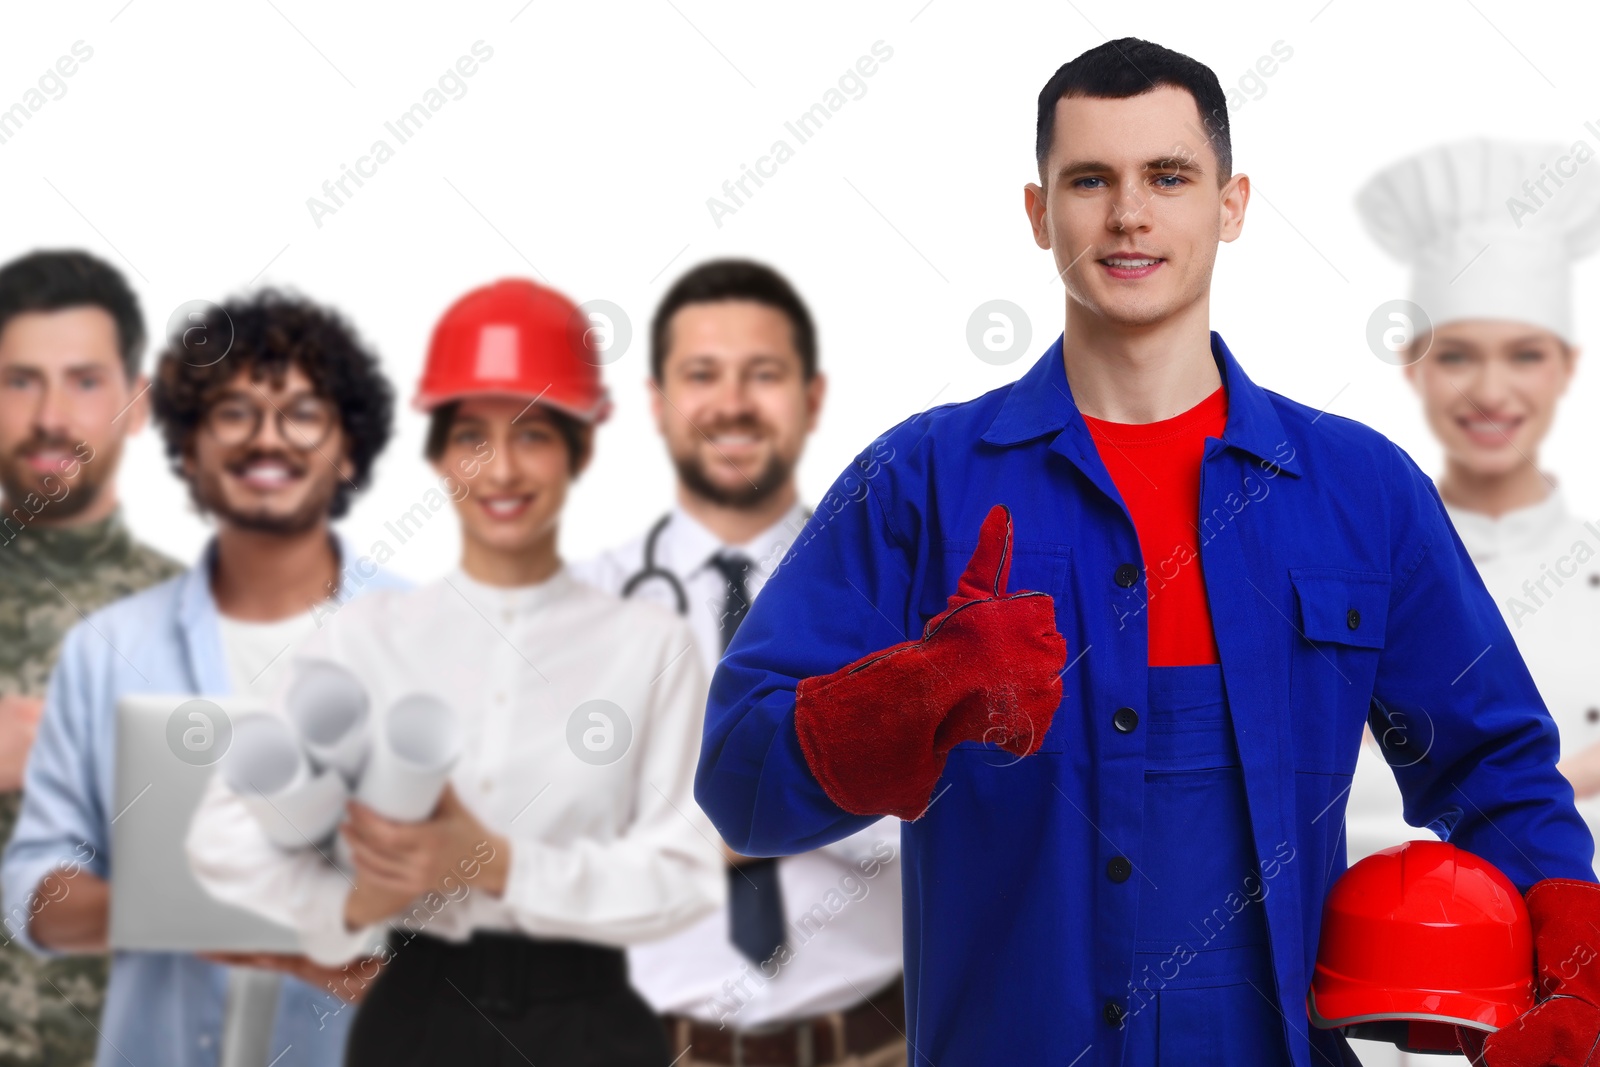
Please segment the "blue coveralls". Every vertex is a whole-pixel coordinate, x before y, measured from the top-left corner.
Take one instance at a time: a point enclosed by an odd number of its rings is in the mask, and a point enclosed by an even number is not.
[[[923,622],[944,608],[993,504],[1010,506],[1015,535],[1009,588],[1050,592],[1068,655],[1062,702],[1037,753],[1021,759],[974,741],[953,748],[927,813],[901,827],[908,1035],[914,1064],[1106,1067],[1161,1061],[1195,1065],[1280,1062],[1319,1067],[1354,1061],[1339,1035],[1310,1028],[1305,1007],[1325,894],[1345,868],[1344,806],[1366,722],[1386,744],[1408,819],[1493,862],[1522,890],[1545,876],[1593,880],[1593,841],[1558,770],[1557,732],[1499,612],[1449,521],[1432,482],[1401,449],[1365,425],[1288,400],[1253,383],[1216,333],[1211,348],[1229,398],[1226,429],[1204,446],[1196,537],[1220,665],[1151,669],[1144,612],[1150,580],[1184,564],[1166,556],[1142,558],[1133,522],[1070,395],[1059,338],[1017,383],[912,417],[869,444],[833,485],[757,600],[713,678],[695,795],[731,847],[750,856],[797,853],[842,838],[873,821],[837,808],[810,773],[794,730],[795,685],[921,633]]]
[[[1135,928],[1134,984],[1126,1005],[1127,1065],[1235,1064],[1256,1067],[1290,1062],[1278,1009],[1263,899],[1271,890],[1251,838],[1243,776],[1219,664],[1150,667],[1147,710],[1140,726],[1148,730],[1145,769],[1145,818],[1137,871],[1128,876],[1138,900]]]

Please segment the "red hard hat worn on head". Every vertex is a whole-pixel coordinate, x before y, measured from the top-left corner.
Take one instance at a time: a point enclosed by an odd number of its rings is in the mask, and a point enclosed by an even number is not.
[[[592,343],[588,319],[566,296],[526,279],[504,279],[465,294],[446,311],[434,330],[414,405],[425,412],[441,404],[470,396],[501,395],[536,399],[591,424],[603,421],[612,407],[599,370],[600,359]]]
[[[1418,1051],[1457,1051],[1453,1026],[1493,1033],[1535,1004],[1534,953],[1531,923],[1523,897],[1505,875],[1489,863],[1444,841],[1410,841],[1370,855],[1352,866],[1330,891],[1324,906],[1320,944],[1308,1001],[1310,1021],[1322,1029],[1342,1028],[1347,1035],[1387,1040]]]

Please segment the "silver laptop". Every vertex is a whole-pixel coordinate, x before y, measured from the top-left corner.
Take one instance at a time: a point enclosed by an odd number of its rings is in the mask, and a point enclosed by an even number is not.
[[[193,875],[183,846],[191,818],[217,765],[211,754],[225,751],[229,719],[262,707],[260,699],[185,695],[130,695],[118,701],[109,943],[113,949],[202,952],[300,952],[294,931],[210,896]],[[227,719],[214,714],[219,707]]]

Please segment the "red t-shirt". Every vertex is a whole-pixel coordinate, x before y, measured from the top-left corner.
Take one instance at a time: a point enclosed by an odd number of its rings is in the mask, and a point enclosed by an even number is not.
[[[1147,592],[1148,662],[1150,666],[1206,664],[1219,662],[1201,567],[1197,537],[1200,489],[1200,466],[1207,436],[1221,437],[1226,423],[1227,399],[1225,387],[1219,386],[1211,395],[1184,413],[1154,423],[1138,424],[1117,423],[1083,416],[1100,455],[1134,522],[1144,566]]]

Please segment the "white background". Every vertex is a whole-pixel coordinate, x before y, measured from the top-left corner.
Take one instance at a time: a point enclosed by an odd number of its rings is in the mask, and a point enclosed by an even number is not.
[[[139,292],[155,336],[179,304],[280,284],[340,307],[379,351],[406,403],[435,317],[462,291],[506,274],[542,277],[580,301],[610,299],[631,316],[633,344],[606,372],[618,409],[599,435],[597,461],[569,504],[563,551],[580,558],[634,534],[670,503],[670,470],[647,414],[648,318],[666,286],[696,261],[731,253],[762,258],[786,272],[814,309],[832,391],[802,470],[803,493],[813,502],[853,454],[883,428],[930,404],[968,398],[1015,378],[1061,331],[1063,294],[1048,254],[1031,243],[1020,190],[1031,179],[1036,94],[1058,65],[1113,36],[1143,36],[1200,59],[1232,90],[1280,40],[1293,56],[1231,99],[1235,161],[1256,188],[1242,239],[1220,251],[1211,319],[1257,382],[1380,428],[1435,472],[1440,458],[1399,370],[1374,358],[1363,338],[1369,312],[1407,291],[1404,273],[1366,238],[1351,207],[1355,190],[1381,165],[1440,140],[1477,135],[1600,145],[1600,81],[1593,5],[1474,2],[1008,3],[937,0],[789,5],[673,0],[365,5],[249,0],[224,5],[143,0],[0,8],[0,110],[15,103],[79,40],[94,54],[0,151],[0,259],[38,247],[84,246],[123,268]],[[121,478],[127,512],[140,536],[185,559],[207,536],[148,430],[130,446]],[[364,552],[435,480],[420,458],[423,418],[403,407],[395,440],[344,529]],[[1542,457],[1583,514],[1600,514],[1594,368],[1583,368]],[[1005,367],[980,362],[964,340],[972,309],[995,297],[1020,304],[1033,321],[1031,354]],[[812,140],[800,145],[782,126],[814,104],[879,40],[894,53]],[[403,146],[385,129],[481,39],[494,56]],[[319,228],[305,202],[382,137],[396,154]],[[781,136],[796,153],[719,228],[705,204]],[[456,521],[443,511],[390,564],[417,579],[438,574],[456,560]],[[1576,271],[1579,339],[1600,336],[1595,265]]]

